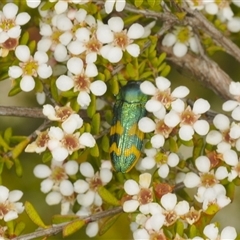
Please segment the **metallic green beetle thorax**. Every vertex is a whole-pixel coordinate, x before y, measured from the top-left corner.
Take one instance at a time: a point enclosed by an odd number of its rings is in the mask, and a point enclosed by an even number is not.
[[[141,154],[142,147],[144,135],[144,133],[138,129],[138,121],[146,115],[145,105],[148,99],[146,95],[141,92],[140,87],[141,82],[131,81],[123,87],[119,93],[116,98],[116,102],[113,109],[113,117],[112,126],[110,132],[110,154],[113,165],[115,170],[119,172],[129,172],[138,160]]]

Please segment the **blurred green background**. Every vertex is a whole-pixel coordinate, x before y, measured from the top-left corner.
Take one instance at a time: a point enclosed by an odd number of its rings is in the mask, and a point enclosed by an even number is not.
[[[33,172],[34,165],[41,163],[41,156],[34,154],[23,154],[20,158],[23,168],[23,175],[20,179],[16,176],[14,167],[10,170],[5,170],[2,176],[2,184],[6,186],[11,190],[20,189],[24,192],[23,198],[21,200],[22,202],[29,201],[33,204],[46,224],[51,224],[51,216],[59,213],[61,207],[57,206],[53,207],[49,206],[45,203],[45,195],[39,191],[41,180],[34,177]],[[173,69],[168,77],[168,78],[172,83],[172,89],[180,85],[185,85],[189,87],[191,91],[189,98],[194,99],[201,97],[207,99],[210,103],[214,111],[221,111],[221,106],[223,101],[210,90],[203,87],[196,81],[190,80],[188,76],[183,76]],[[10,98],[7,96],[11,86],[11,80],[0,81],[0,106],[26,106],[28,107],[37,106],[37,102],[33,93],[21,93],[14,97]],[[42,120],[31,119],[27,118],[9,117],[0,117],[0,131],[2,131],[8,127],[13,127],[13,135],[27,135],[31,133],[41,124]],[[238,213],[240,210],[240,194],[237,190],[234,202],[221,211],[214,219],[220,221],[222,227],[229,225],[235,226],[239,232],[240,230],[240,216]],[[132,239],[132,235],[129,229],[129,224],[127,220],[127,214],[120,216],[118,221],[110,231],[102,237],[96,237],[93,239]],[[232,58],[223,53],[216,53],[214,58],[219,64],[235,81],[239,80],[240,71],[239,64]],[[20,215],[19,220],[23,220],[26,224],[25,234],[31,232],[37,229],[37,226],[33,224],[25,213]],[[84,227],[82,230],[66,239],[89,239],[87,238]],[[48,239],[61,239],[61,234],[53,237],[49,237]]]

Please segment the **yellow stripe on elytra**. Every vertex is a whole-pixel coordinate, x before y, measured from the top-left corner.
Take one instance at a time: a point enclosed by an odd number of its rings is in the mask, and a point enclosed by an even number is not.
[[[121,148],[118,148],[115,142],[111,145],[111,146],[109,150],[110,153],[113,152],[118,156],[120,156],[122,151]]]
[[[136,159],[138,159],[139,158],[141,153],[140,153],[139,149],[135,148],[137,147],[133,145],[128,149],[127,148],[124,152],[124,155],[125,157],[129,157],[131,154],[135,155]]]
[[[116,121],[118,122],[113,126],[111,127],[110,132],[110,136],[114,135],[112,134],[117,134],[122,135],[124,131],[124,129],[121,124],[120,121]]]
[[[139,130],[138,125],[136,122],[135,125],[134,123],[128,131],[128,135],[132,136],[135,135],[141,140],[143,140],[144,136],[144,133],[143,132]]]

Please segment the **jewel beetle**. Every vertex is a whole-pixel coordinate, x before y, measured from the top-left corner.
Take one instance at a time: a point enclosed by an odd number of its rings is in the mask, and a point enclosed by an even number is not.
[[[139,120],[146,115],[145,105],[148,99],[147,95],[141,92],[140,87],[141,81],[129,81],[126,85],[122,87],[116,97],[116,101],[113,108],[113,116],[112,125],[110,131],[110,155],[113,165],[114,169],[118,172],[122,172],[124,173],[130,171],[136,163],[140,157],[143,143],[144,133],[138,129],[138,123]]]

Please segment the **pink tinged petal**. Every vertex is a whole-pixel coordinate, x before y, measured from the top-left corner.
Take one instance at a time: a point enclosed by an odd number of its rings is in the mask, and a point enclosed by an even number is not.
[[[64,32],[63,34],[59,36],[59,39],[60,43],[66,46],[70,43],[73,37],[73,36],[71,32]]]
[[[77,39],[78,40],[82,42],[88,42],[90,38],[91,33],[90,30],[84,27],[77,29],[77,32],[76,30],[75,35]]]
[[[122,31],[124,27],[124,23],[122,19],[123,18],[117,17],[113,17],[108,20],[108,25],[111,30],[115,32],[120,32]]]
[[[46,196],[46,200],[45,198],[47,204],[50,205],[55,205],[59,204],[62,199],[61,193],[57,192],[53,191],[55,192],[51,192]]]
[[[71,196],[73,193],[74,192],[73,185],[71,182],[72,181],[67,180],[63,180],[60,182],[59,189],[62,195],[67,196]]]
[[[126,0],[122,0],[120,1],[116,1],[116,3],[115,8],[117,12],[121,12],[125,7],[126,3]]]
[[[64,32],[65,31],[71,31],[71,30],[73,26],[73,25],[72,21],[68,18],[64,16],[62,16],[58,18],[57,21],[57,28],[62,31]],[[62,0],[61,2],[63,2]]]
[[[174,97],[178,98],[182,98],[186,97],[189,93],[190,92],[188,88],[184,86],[180,86],[176,88],[172,91],[171,96]]]
[[[5,214],[4,217],[4,221],[7,222],[15,219],[18,218],[18,215],[16,211],[11,210]]]
[[[65,46],[61,44],[59,44],[55,47],[54,56],[55,60],[59,62],[62,62],[67,60],[67,50]]]
[[[110,43],[113,42],[114,38],[114,34],[113,33],[109,27],[108,25],[102,25],[100,26],[99,26],[96,32],[97,39],[104,44],[106,43]]]
[[[90,88],[91,92],[96,96],[101,96],[106,92],[107,88],[106,84],[102,81],[101,80],[98,80],[94,81],[92,84],[91,82]]]
[[[206,142],[212,145],[216,145],[222,141],[223,137],[221,133],[215,130],[211,130],[207,135],[206,138]]]
[[[157,148],[159,148],[163,146],[165,142],[165,138],[161,135],[159,134],[154,135],[151,139],[151,141],[152,147]]]
[[[143,188],[149,188],[151,183],[152,175],[149,173],[144,173],[140,175],[139,178],[139,185]]]
[[[77,180],[74,184],[74,191],[77,193],[84,193],[89,190],[89,183],[81,179]]]
[[[23,13],[19,13],[16,18],[15,21],[16,24],[19,25],[23,25],[27,23],[31,18],[31,16],[26,12],[21,12]]]
[[[131,195],[135,195],[139,193],[140,189],[139,185],[138,184],[135,180],[130,179],[128,180],[124,183],[124,189],[127,194],[133,196]]]
[[[200,98],[196,100],[193,106],[193,112],[196,114],[201,114],[206,112],[210,109],[210,105],[208,101],[204,99]]]
[[[100,178],[104,184],[106,184],[111,181],[112,177],[112,172],[111,170],[106,168],[102,168],[100,171]]]
[[[217,239],[217,238],[219,231],[219,230],[216,225],[212,223],[213,224],[210,224],[205,227],[203,232],[205,236],[206,236],[211,239]]]
[[[144,33],[144,27],[141,25],[137,23],[135,23],[131,25],[127,33],[127,36],[131,39],[138,39],[142,37]]]
[[[153,83],[152,83],[148,81],[145,81],[141,83],[140,86],[140,90],[144,93],[148,95],[153,95],[155,94],[157,90]]]
[[[120,61],[122,58],[123,54],[122,49],[121,49],[118,47],[112,47],[108,53],[107,55],[107,59],[112,63],[116,63]]]
[[[4,203],[8,198],[9,194],[9,189],[7,187],[0,185],[0,203]]]
[[[133,232],[133,236],[134,240],[150,240],[150,236],[147,231],[146,229],[137,229],[137,230]]]
[[[86,92],[81,91],[78,95],[77,100],[78,104],[82,107],[84,108],[88,107],[91,101],[91,99],[88,93]]]
[[[57,147],[59,148],[56,148],[51,151],[53,159],[60,162],[64,161],[68,156],[69,154],[66,148],[62,147]]]
[[[80,74],[82,72],[83,68],[83,63],[82,59],[81,59],[77,57],[74,57],[70,58],[67,62],[67,67],[70,72],[76,75]]]
[[[161,229],[163,225],[165,220],[165,216],[163,214],[157,213],[159,214],[155,214],[148,219],[146,223],[146,229],[149,229],[151,231],[152,229],[157,232]]]
[[[90,147],[91,148],[95,146],[96,142],[96,141],[93,136],[89,133],[86,132],[82,134],[79,139],[80,144],[86,146],[86,147]]]
[[[181,119],[180,118],[179,114],[173,110],[170,111],[170,112],[166,114],[164,118],[164,122],[168,127],[172,127],[172,128],[177,126],[179,123]]]
[[[151,119],[147,117],[143,117],[138,123],[138,126],[140,130],[146,133],[147,133],[151,132],[155,130],[155,126],[156,126],[155,122]]]
[[[230,121],[228,117],[226,115],[222,114],[218,114],[214,117],[213,122],[214,126],[221,131],[224,131],[228,129],[230,125]]]
[[[57,14],[60,14],[66,11],[68,7],[68,2],[63,1],[59,1],[55,4],[54,8]]]
[[[169,168],[167,164],[164,164],[160,166],[158,170],[158,175],[162,178],[166,178],[168,176],[169,172]]]
[[[29,92],[33,90],[35,86],[35,82],[32,76],[25,76],[21,79],[20,84],[20,88],[23,90],[21,91]]]
[[[171,193],[166,193],[168,194],[163,195],[161,199],[161,204],[165,209],[169,211],[173,210],[176,205],[177,201],[177,199],[176,195]]]
[[[162,45],[165,46],[170,47],[174,45],[177,39],[176,36],[172,33],[167,33],[164,37],[162,41]]]
[[[84,52],[85,50],[86,52],[86,48],[83,43],[77,40],[75,41],[73,41],[68,44],[67,48],[69,51],[71,53],[75,55],[78,55]]]
[[[11,78],[15,78],[14,79],[19,77],[21,76],[23,72],[22,68],[21,68],[18,66],[11,66],[13,67],[9,67],[8,74]]]
[[[235,228],[230,226],[228,226],[224,228],[221,233],[221,239],[227,239],[231,240],[229,239],[233,240],[237,238],[237,233]]]
[[[65,75],[62,75],[58,77],[56,83],[57,88],[62,91],[67,91],[71,89],[72,87],[73,89],[74,83],[73,79]]]
[[[231,149],[223,153],[223,159],[228,165],[232,166],[236,166],[238,163],[238,156],[236,152],[237,151],[235,151]]]
[[[200,177],[196,174],[192,172],[190,172],[186,174],[183,182],[186,187],[189,188],[193,188],[198,186],[201,182]]]
[[[85,70],[85,74],[89,77],[96,77],[98,74],[98,70],[95,64],[93,63],[88,63]]]
[[[231,116],[235,119],[234,120],[240,121],[240,106],[237,106],[232,112]]]
[[[156,112],[160,110],[163,106],[162,103],[157,100],[153,99],[149,99],[151,100],[148,100],[145,106],[146,110],[149,112]]]
[[[14,191],[10,191],[9,195],[8,200],[13,203],[18,201],[19,200],[20,200],[23,195],[23,192],[19,190],[12,190]]]
[[[126,212],[135,212],[139,206],[139,202],[136,200],[128,200],[124,202],[123,207],[123,211]]]
[[[50,168],[46,165],[42,164],[40,164],[36,166],[33,171],[34,175],[38,178],[46,178],[50,176],[52,172]]]
[[[198,121],[194,123],[193,127],[196,132],[197,133],[202,136],[206,135],[208,132],[210,127],[208,122],[205,120],[198,120]]]
[[[228,178],[228,172],[226,167],[222,166],[218,167],[215,173],[215,177],[219,180],[222,180],[226,178],[227,176]]]
[[[87,162],[82,163],[80,165],[80,169],[79,167],[80,172],[84,177],[93,178],[94,176],[94,170],[91,164]]]
[[[49,78],[52,74],[53,73],[52,70],[51,66],[49,66],[46,64],[42,64],[38,67],[37,71],[38,75],[43,79],[45,79]]]
[[[43,105],[45,103],[46,99],[46,94],[43,92],[37,92],[36,95],[36,99],[39,105]]]
[[[228,112],[231,111],[239,105],[240,104],[236,101],[232,100],[227,100],[229,101],[224,102],[222,106],[222,108],[223,110]]]
[[[188,50],[187,46],[185,44],[178,42],[173,46],[173,52],[175,56],[180,58],[186,55],[186,54]]]
[[[155,80],[157,88],[161,91],[164,91],[168,89],[171,85],[171,83],[168,79],[161,76],[159,78],[158,76]]]
[[[181,216],[187,214],[189,211],[190,207],[188,202],[184,200],[179,202],[178,203],[175,207],[174,209],[177,214],[177,215]]]
[[[135,44],[131,44],[127,46],[126,49],[129,54],[134,57],[138,57],[140,53],[140,49],[139,45]]]
[[[155,160],[151,157],[146,157],[144,158],[140,161],[140,163],[141,167],[145,169],[152,169],[156,164]]]
[[[87,193],[83,194],[78,194],[77,198],[77,202],[84,207],[88,207],[92,205],[94,201],[95,193],[94,191],[89,190]]]
[[[21,29],[20,26],[16,26],[14,27],[10,29],[9,29],[7,33],[10,38],[18,38],[19,37],[21,33]]]
[[[107,14],[111,13],[113,10],[114,5],[116,0],[106,0],[104,5],[105,11]]]
[[[15,51],[16,58],[17,57],[20,61],[24,62],[28,61],[30,57],[30,51],[28,47],[29,46],[22,45],[18,45]]]
[[[2,9],[4,15],[7,19],[11,19],[15,18],[18,11],[18,6],[16,4],[12,3],[7,3],[7,5],[6,3]]]
[[[170,153],[168,157],[167,164],[171,167],[176,167],[178,165],[179,161],[179,156],[175,153]]]
[[[211,163],[208,157],[204,156],[200,156],[195,160],[195,164],[198,170],[203,173],[208,173],[210,169],[211,165]]]
[[[188,125],[185,125],[181,127],[179,131],[179,136],[182,140],[187,141],[191,140],[193,136],[194,132],[193,128],[192,127]]]
[[[95,222],[91,222],[87,225],[86,230],[86,235],[91,238],[96,236],[98,234],[99,228],[98,222],[97,221]]]

